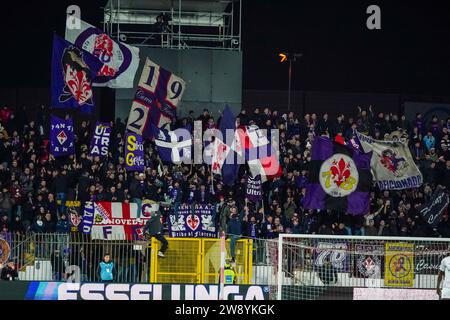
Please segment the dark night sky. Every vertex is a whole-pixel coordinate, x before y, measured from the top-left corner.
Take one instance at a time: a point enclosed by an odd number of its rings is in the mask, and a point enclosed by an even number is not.
[[[333,1],[243,0],[244,89],[285,89],[287,85],[287,64],[279,65],[277,53],[284,49],[303,53],[303,57],[294,67],[293,88],[301,90],[348,91],[410,93],[437,95],[450,95],[450,6],[443,1],[411,1],[401,0],[379,1]],[[64,36],[65,10],[70,3],[81,5],[83,19],[99,26],[105,0],[67,1],[18,1],[2,2],[0,9],[1,55],[2,74],[0,87],[49,87],[51,41],[53,29]],[[365,11],[369,4],[376,4],[381,7],[382,21],[382,30],[370,31],[365,27],[367,15]]]

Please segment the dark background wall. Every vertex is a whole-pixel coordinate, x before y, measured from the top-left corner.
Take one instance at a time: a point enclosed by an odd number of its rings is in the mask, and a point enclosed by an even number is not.
[[[42,105],[47,106],[46,111],[61,117],[68,113],[74,118],[76,122],[89,119],[91,120],[108,121],[114,120],[115,118],[114,110],[115,102],[114,90],[107,88],[94,88],[94,98],[96,106],[95,110],[91,115],[81,114],[78,110],[56,109],[49,110],[50,102],[50,88],[0,88],[0,107],[7,106],[18,112],[23,112],[24,107],[29,119],[34,118],[39,107]]]
[[[197,49],[185,50],[175,50],[155,48],[140,48],[140,53],[141,61],[134,80],[134,88],[116,90],[116,117],[124,119],[128,116],[132,100],[135,94],[145,61],[147,56],[154,62],[182,78],[186,83],[186,88],[178,112],[178,116],[186,116],[189,110],[193,110],[198,115],[205,108],[209,108],[214,116],[218,116],[218,110],[222,110],[226,103],[236,112],[240,110],[242,102],[242,53],[235,51]]]
[[[339,113],[354,114],[358,105],[366,109],[372,104],[374,112],[404,113],[410,118],[414,117],[416,112],[420,111],[425,114],[429,112],[435,113],[439,112],[440,117],[450,116],[450,97],[395,94],[311,91],[292,91],[291,110],[300,116],[306,113],[314,113],[322,114],[327,111],[331,116],[335,116]],[[38,107],[42,104],[49,106],[50,95],[49,88],[0,88],[0,106],[8,106],[18,111],[24,105],[29,116],[34,116]],[[102,121],[110,121],[120,116],[124,119],[131,105],[131,97],[124,97],[121,101],[120,108],[124,109],[117,114],[117,91],[106,88],[94,88],[94,94],[97,107],[93,115],[87,116],[75,111],[67,112],[75,117],[75,121],[85,119],[98,119]],[[280,112],[287,112],[287,91],[267,90],[242,90],[242,107],[250,111],[257,107],[269,107]],[[188,101],[187,107],[195,109],[197,113],[204,107],[212,107],[206,102],[196,102]],[[55,109],[53,113],[61,116],[67,111]],[[226,103],[215,103],[219,108]],[[238,105],[235,105],[235,113],[239,112]],[[213,115],[217,116],[217,110],[213,110]],[[130,88],[129,93],[134,91]]]
[[[408,102],[417,102],[415,106],[420,105],[419,109],[415,108],[414,111],[408,112],[406,114],[413,117],[421,108],[424,113],[429,106],[439,105],[443,109],[447,109],[450,113],[450,97],[433,96],[411,95],[388,93],[335,92],[324,91],[293,91],[291,94],[291,106],[290,110],[299,115],[307,113],[316,113],[321,114],[328,112],[331,116],[335,116],[340,113],[349,114],[354,114],[358,105],[365,109],[371,104],[374,112],[379,112],[399,114],[406,112],[405,107]],[[271,107],[272,110],[278,109],[279,113],[288,111],[287,104],[287,91],[278,90],[243,90],[243,107],[250,111],[256,107]]]

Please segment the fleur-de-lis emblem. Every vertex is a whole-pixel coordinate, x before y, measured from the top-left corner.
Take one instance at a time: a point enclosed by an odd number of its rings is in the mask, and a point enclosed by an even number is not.
[[[330,169],[334,183],[339,187],[340,187],[342,183],[346,181],[351,175],[350,168],[350,163],[346,163],[342,158],[338,161],[340,162],[333,161],[333,165]]]
[[[326,188],[330,188],[333,182],[337,187],[345,190],[349,190],[353,188],[354,184],[356,183],[356,179],[351,176],[351,166],[350,162],[346,162],[342,157],[339,161],[333,160],[331,165],[330,170],[322,173],[323,177],[326,177],[326,181],[325,184]]]
[[[92,97],[92,91],[90,83],[85,72],[84,71],[80,71],[73,69],[70,65],[66,65],[66,77],[65,81],[70,92],[79,105],[82,105],[89,101]]]

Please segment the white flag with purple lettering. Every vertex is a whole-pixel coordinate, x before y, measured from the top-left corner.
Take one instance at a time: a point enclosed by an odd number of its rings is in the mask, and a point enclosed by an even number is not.
[[[420,187],[423,181],[422,174],[416,165],[413,159],[407,143],[399,141],[380,140],[376,140],[370,137],[357,132],[357,137],[365,153],[373,152],[371,160],[371,170],[374,179],[381,190],[399,190]]]

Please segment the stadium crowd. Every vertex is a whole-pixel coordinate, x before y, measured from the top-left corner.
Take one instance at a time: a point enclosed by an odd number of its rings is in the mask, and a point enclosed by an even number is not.
[[[16,112],[4,106],[0,110],[0,232],[27,233],[61,233],[70,232],[70,223],[65,205],[65,200],[134,202],[144,199],[159,201],[171,201],[174,206],[184,203],[211,203],[216,205],[216,218],[219,229],[231,234],[255,238],[275,238],[281,233],[386,236],[414,236],[418,237],[435,236],[450,237],[450,223],[447,212],[437,228],[430,228],[420,215],[416,208],[430,199],[437,185],[441,184],[448,189],[450,185],[450,118],[445,120],[434,117],[426,123],[420,113],[410,122],[402,115],[375,113],[370,106],[366,111],[359,107],[353,115],[340,115],[333,119],[327,114],[306,114],[302,118],[292,112],[281,115],[276,110],[255,108],[249,114],[243,109],[237,117],[241,125],[255,124],[264,129],[280,129],[280,161],[283,171],[283,175],[263,183],[263,203],[252,203],[245,200],[247,165],[241,165],[236,185],[230,188],[221,183],[221,176],[215,176],[212,191],[209,165],[181,165],[165,164],[162,168],[153,142],[147,140],[144,145],[146,172],[142,174],[125,172],[124,155],[124,141],[125,123],[118,118],[113,125],[108,157],[89,157],[89,147],[93,124],[86,120],[74,128],[76,153],[72,156],[55,158],[49,154],[49,110],[43,107],[32,120],[23,109]],[[319,135],[327,135],[333,138],[340,134],[347,142],[355,137],[356,130],[379,139],[391,135],[407,136],[412,154],[424,177],[424,182],[421,188],[397,191],[381,191],[374,187],[371,193],[370,213],[364,216],[354,217],[341,212],[305,210],[301,206],[307,182],[312,140]],[[184,126],[196,120],[202,121],[203,129],[216,127],[220,119],[214,119],[206,108],[198,118],[190,111],[189,116],[171,124],[172,128]]]

